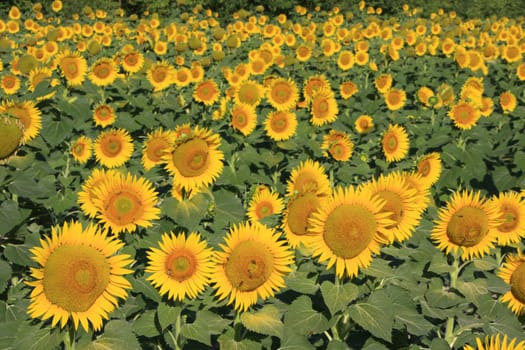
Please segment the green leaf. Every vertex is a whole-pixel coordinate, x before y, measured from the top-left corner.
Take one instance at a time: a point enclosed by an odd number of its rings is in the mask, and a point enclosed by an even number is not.
[[[160,332],[155,323],[155,311],[151,310],[142,313],[139,318],[134,321],[132,325],[133,330],[138,336],[153,337],[157,336],[162,333]]]
[[[441,253],[442,252],[436,252],[432,257],[431,261],[430,259],[430,264],[428,268],[428,271],[438,274],[451,273],[449,272],[453,271],[454,267],[448,264],[446,257],[446,255]]]
[[[9,280],[11,276],[12,271],[11,267],[6,261],[2,260],[0,260],[0,294],[4,292],[4,291],[7,287],[7,283]]]
[[[396,303],[393,307],[395,311],[394,315],[395,319],[402,323],[406,326],[407,331],[411,334],[418,336],[423,336],[428,334],[436,327],[432,323],[425,319],[423,315],[419,313],[416,309],[402,305]]]
[[[329,281],[324,281],[321,285],[321,292],[323,299],[333,317],[337,312],[345,310],[349,303],[357,298],[359,294],[359,290],[357,286],[356,286],[350,282],[343,284],[339,284],[335,285]]]
[[[141,350],[141,346],[132,330],[131,326],[128,322],[121,320],[112,320],[105,325],[103,334],[83,349],[78,350],[121,350]]]
[[[516,184],[516,178],[510,174],[510,173],[506,167],[501,166],[499,167],[498,167],[494,170],[492,175],[493,181],[495,185],[499,192],[502,192],[511,188],[515,186]]]
[[[237,350],[260,350],[262,346],[256,342],[249,339],[243,339],[239,341],[235,340],[235,336],[233,331],[228,331],[218,337],[218,342],[220,346],[220,349]]]
[[[0,205],[0,221],[3,225],[0,225],[0,236],[4,235],[9,232],[17,226],[21,225],[29,216],[31,212],[30,210],[24,209],[19,208],[17,203],[11,200],[4,200]]]
[[[145,280],[144,276],[143,276],[139,278],[132,278],[131,281],[132,286],[134,292],[142,293],[145,296],[149,298],[158,303],[160,303],[161,299],[161,297],[158,290],[153,287],[149,281]]]
[[[293,271],[286,276],[285,279],[286,286],[291,289],[302,294],[308,294],[312,295],[316,293],[319,288],[319,286],[313,277],[309,278],[307,277],[308,273],[301,271]]]
[[[18,329],[22,328],[23,321],[5,321],[1,323],[0,330],[0,349],[12,349],[13,344],[16,339]]]
[[[309,342],[306,335],[302,334],[298,334],[292,325],[291,325],[284,328],[284,332],[282,341],[279,350],[306,350],[315,349],[313,345]]]
[[[487,280],[482,278],[479,278],[474,281],[470,282],[466,282],[462,280],[457,280],[457,288],[461,294],[465,296],[467,300],[473,302],[477,305],[481,302],[480,298],[488,293]]]
[[[213,194],[214,200],[214,212],[215,214],[213,219],[216,226],[221,228],[233,224],[237,223],[243,220],[245,216],[245,210],[240,199],[236,195],[231,192],[224,190],[219,190]]]
[[[220,316],[216,314],[206,310],[202,310],[197,312],[196,316],[196,320],[192,323],[188,324],[184,324],[181,328],[181,335],[189,339],[195,340],[206,345],[211,346],[211,335],[221,333],[227,324]]]
[[[4,255],[7,259],[9,261],[16,264],[23,266],[29,266],[34,264],[30,257],[32,255],[29,251],[29,246],[25,244],[16,244],[18,245],[11,244],[7,244],[4,251]]]
[[[170,324],[174,323],[176,319],[180,316],[181,312],[181,307],[175,307],[168,305],[165,303],[161,302],[157,309],[157,316],[162,330],[166,329]]]
[[[339,340],[331,340],[328,345],[326,349],[327,350],[347,350],[348,348],[348,346],[346,344]]]
[[[366,330],[376,337],[383,339],[389,342],[391,342],[393,322],[393,310],[390,302],[384,293],[375,292],[371,294],[367,301],[350,305],[348,309],[349,316],[364,329]]]
[[[37,350],[48,350],[57,347],[61,343],[62,339],[60,332],[57,329],[53,330],[47,327],[41,328],[37,326],[26,323],[22,323],[17,330],[15,336],[15,340],[12,345],[12,349]]]
[[[285,324],[285,328],[290,327],[294,329],[294,331],[300,334],[318,334],[324,332],[329,326],[328,321],[323,314],[312,309],[312,303],[310,298],[303,294],[293,301],[286,312],[284,320]]]
[[[260,310],[253,312],[246,312],[241,314],[240,318],[242,323],[248,330],[262,334],[267,335],[271,335],[276,336],[280,338],[282,336],[283,328],[283,324],[281,320],[281,316],[279,310],[275,306],[271,305],[265,305]]]
[[[205,217],[208,209],[209,201],[209,197],[202,193],[198,193],[193,198],[180,201],[175,198],[166,198],[162,206],[162,211],[179,225],[186,228],[191,231],[196,229],[201,220]]]

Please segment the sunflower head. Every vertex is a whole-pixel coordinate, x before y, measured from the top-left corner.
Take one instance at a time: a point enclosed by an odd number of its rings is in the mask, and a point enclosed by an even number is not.
[[[16,118],[9,117],[5,116],[0,116],[0,164],[7,162],[16,152],[23,143],[24,127],[20,120]]]

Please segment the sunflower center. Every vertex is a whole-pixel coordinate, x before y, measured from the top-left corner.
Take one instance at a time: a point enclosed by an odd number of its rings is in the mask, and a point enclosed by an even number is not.
[[[52,303],[62,308],[68,312],[85,312],[94,304],[106,288],[110,281],[110,266],[106,258],[103,253],[93,247],[81,245],[62,245],[55,249],[48,258],[45,264],[43,282],[44,292],[48,300]]]
[[[14,78],[10,77],[6,77],[5,79],[4,77],[3,83],[4,87],[8,89],[13,88],[15,85],[16,80]]]
[[[385,138],[385,142],[384,140],[383,144],[387,152],[395,152],[398,148],[398,141],[396,136],[391,134],[388,134]]]
[[[103,121],[107,120],[111,118],[112,114],[108,107],[104,106],[103,106],[99,108],[98,107],[96,114],[98,119],[102,121]]]
[[[225,269],[226,274],[233,287],[242,292],[248,292],[256,290],[260,286],[264,284],[270,277],[273,270],[273,262],[274,258],[270,250],[259,242],[249,240],[240,242],[232,251],[226,264]]]
[[[294,189],[300,192],[311,191],[317,191],[319,187],[319,183],[315,174],[310,172],[301,172],[296,178],[294,182]]]
[[[71,59],[66,61],[66,64],[63,65],[66,74],[70,76],[74,76],[78,73],[79,69],[79,68],[75,60],[73,59]]]
[[[376,233],[376,220],[373,214],[367,209],[359,205],[343,204],[334,209],[328,216],[325,221],[323,236],[325,242],[335,255],[341,258],[350,259],[359,255],[362,251],[366,249]]]
[[[346,150],[344,146],[340,143],[335,143],[330,146],[329,153],[336,159],[338,159],[344,157],[346,153]]]
[[[147,157],[147,158],[154,162],[160,162],[165,152],[168,147],[168,145],[166,141],[159,139],[153,139],[149,142],[146,153]]]
[[[155,82],[162,82],[166,79],[167,75],[167,71],[163,68],[159,68],[152,71],[152,77]]]
[[[525,303],[525,264],[521,263],[512,274],[510,279],[511,291],[514,297],[521,303]]]
[[[424,177],[428,176],[430,172],[431,168],[431,167],[428,161],[424,161],[418,165],[418,172]]]
[[[307,192],[305,194],[295,198],[296,199],[289,203],[288,208],[287,222],[289,227],[293,234],[298,235],[306,235],[308,232],[308,219],[313,212],[319,207],[320,201],[318,197],[312,192]]]
[[[398,225],[401,221],[403,217],[403,203],[401,197],[397,193],[390,191],[381,191],[377,193],[380,197],[386,201],[386,202],[382,210],[384,212],[390,212],[391,214],[390,218],[395,221],[395,225]]]
[[[138,62],[138,58],[136,54],[132,53],[125,56],[124,60],[127,65],[131,66],[135,66]]]
[[[488,231],[488,218],[482,209],[468,206],[466,206],[458,210],[451,218],[447,227],[447,235],[452,243],[462,246],[469,247],[477,245],[486,235]]]
[[[289,86],[285,85],[279,85],[281,86],[276,86],[274,89],[274,96],[275,100],[279,103],[283,103],[289,100],[290,96]]]
[[[262,201],[256,205],[255,212],[257,218],[260,219],[264,218],[273,214],[273,208],[272,204],[268,201]]]
[[[111,195],[106,202],[107,203],[105,209],[107,216],[111,218],[111,220],[121,225],[132,223],[142,216],[144,210],[141,199],[134,192],[123,190]]]
[[[183,282],[193,276],[197,268],[197,263],[194,255],[188,251],[184,250],[178,250],[169,255],[165,265],[167,275],[171,278],[179,282]]]
[[[285,115],[283,114],[277,114],[272,118],[271,123],[272,129],[276,132],[282,132],[286,130],[288,123],[287,125],[287,120]]]
[[[470,113],[470,110],[466,109],[460,109],[457,114],[457,118],[460,122],[464,123],[468,123],[471,119],[472,113]]]
[[[77,144],[76,144],[73,149],[74,154],[77,154],[75,155],[80,156],[84,154],[85,149],[85,145],[81,143]]]
[[[503,213],[502,217],[504,222],[499,225],[498,230],[504,232],[510,232],[514,230],[517,226],[518,224],[518,213],[515,208],[513,208],[508,206],[504,206],[500,209]]]
[[[194,177],[203,174],[208,168],[210,160],[208,156],[209,152],[209,148],[207,142],[199,138],[196,138],[178,146],[174,151],[172,155],[172,159],[175,166],[181,174],[186,177]]]
[[[236,113],[235,116],[235,125],[239,128],[241,128],[247,125],[248,121],[248,119],[244,113]]]
[[[105,79],[106,78],[110,75],[111,71],[107,64],[100,64],[95,67],[94,72],[95,76],[101,79]]]
[[[101,149],[104,154],[109,157],[114,157],[118,156],[122,149],[122,144],[121,139],[116,136],[110,135],[104,139],[101,143]]]

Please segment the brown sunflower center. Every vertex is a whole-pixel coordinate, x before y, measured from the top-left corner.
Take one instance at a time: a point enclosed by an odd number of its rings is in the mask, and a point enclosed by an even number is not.
[[[521,303],[525,303],[525,264],[522,262],[511,275],[510,282],[512,295]]]
[[[127,55],[126,55],[124,59],[124,62],[129,66],[135,66],[138,62],[138,55],[135,53],[131,53]]]
[[[227,276],[233,287],[243,292],[248,292],[253,291],[265,283],[270,277],[273,270],[273,262],[274,258],[270,250],[259,242],[249,241],[243,241],[233,248],[225,265],[225,271]]]
[[[146,154],[148,159],[154,162],[161,162],[163,156],[166,150],[169,146],[168,142],[162,139],[152,139],[148,144],[147,151],[146,149]]]
[[[167,260],[165,264],[166,272],[171,278],[179,282],[186,280],[193,276],[197,268],[197,262],[194,255],[190,252],[186,250],[177,250],[169,255]]]
[[[61,66],[62,70],[63,68],[64,74],[68,77],[74,77],[79,73],[79,69],[77,60],[74,58],[65,58],[62,63]]]
[[[154,82],[159,83],[165,81],[167,77],[167,70],[163,67],[159,67],[161,68],[154,69],[152,72],[152,78]]]
[[[391,153],[397,151],[398,147],[398,140],[396,136],[396,135],[391,134],[387,134],[383,142],[383,145],[386,151],[387,152]]]
[[[240,111],[238,111],[234,116],[234,124],[237,128],[241,128],[246,126],[248,123],[249,118],[248,118],[244,112]]]
[[[326,219],[324,227],[323,237],[325,242],[331,251],[338,257],[346,259],[354,258],[367,248],[376,233],[376,220],[372,212],[365,208],[359,205],[343,204],[332,210]]]
[[[288,207],[287,223],[289,227],[293,234],[298,235],[306,235],[308,232],[309,223],[308,225],[308,219],[313,212],[319,207],[320,201],[318,197],[312,192],[308,192],[296,198],[293,201],[289,202]]]
[[[518,212],[515,208],[506,205],[501,208],[501,210],[503,214],[502,216],[503,222],[499,225],[498,230],[502,232],[510,232],[516,229],[516,228],[518,224],[519,216]]]
[[[206,141],[199,138],[189,140],[189,141],[178,146],[172,154],[173,163],[180,173],[182,175],[186,177],[195,177],[204,173],[208,168],[210,160],[209,157],[209,147]]]
[[[273,207],[271,202],[265,200],[260,202],[256,204],[255,212],[257,219],[261,219],[268,216],[272,215],[274,211]]]
[[[386,202],[382,210],[384,212],[390,212],[391,214],[390,218],[395,221],[395,224],[399,224],[403,217],[403,204],[402,199],[399,194],[391,191],[381,191],[376,194],[380,197],[386,201]]]
[[[105,121],[111,118],[112,116],[112,114],[110,108],[106,106],[100,106],[96,111],[96,115],[97,119],[102,120],[100,121]]]
[[[122,149],[122,142],[121,138],[115,135],[108,135],[108,136],[104,138],[100,144],[101,145],[101,149],[104,154],[105,155],[109,157],[115,157],[119,155]]]
[[[278,132],[282,132],[286,130],[288,125],[288,122],[286,114],[282,113],[277,113],[279,114],[275,114],[271,120],[271,127],[273,131]]]
[[[467,206],[458,210],[451,218],[447,227],[447,235],[452,243],[462,246],[469,247],[477,245],[486,235],[488,231],[488,219],[483,209]]]
[[[347,153],[347,149],[344,144],[337,142],[339,143],[334,143],[330,146],[329,151],[330,155],[336,159],[341,159],[345,157]]]
[[[272,90],[273,94],[272,93],[274,100],[278,103],[284,103],[288,101],[291,97],[291,93],[290,88],[287,84],[276,84]]]
[[[94,67],[93,72],[96,77],[100,79],[105,79],[109,77],[111,73],[111,69],[109,65],[106,63],[100,63]]]
[[[43,283],[44,293],[49,301],[54,304],[69,312],[85,312],[94,304],[106,288],[110,281],[110,266],[106,258],[103,253],[93,247],[81,245],[62,245],[52,251],[45,264]]]
[[[294,182],[294,189],[300,192],[309,191],[317,191],[319,188],[319,183],[316,174],[308,171],[302,171],[296,178]]]
[[[424,177],[428,176],[430,172],[431,168],[429,161],[425,160],[418,165],[418,172]]]
[[[135,193],[129,190],[124,189],[112,194],[111,194],[105,203],[106,205],[104,209],[108,217],[114,222],[116,222],[121,225],[125,225],[136,221],[141,218],[144,211],[144,209],[141,198]]]
[[[13,77],[8,76],[3,79],[2,82],[5,88],[10,89],[14,87],[16,82],[16,79]]]
[[[80,156],[82,156],[85,152],[86,148],[84,143],[78,143],[73,147],[73,151],[75,155]]]
[[[20,144],[23,137],[23,127],[21,123],[17,121],[10,118],[0,118],[0,163],[15,153]]]

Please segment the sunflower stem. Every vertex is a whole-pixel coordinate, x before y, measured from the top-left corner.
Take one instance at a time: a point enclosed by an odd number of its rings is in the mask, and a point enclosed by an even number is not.
[[[446,323],[445,335],[445,339],[451,348],[456,339],[456,336],[454,333],[455,317],[453,316],[449,316]],[[453,268],[450,273],[450,284],[449,288],[454,290],[457,286],[457,281],[460,270],[459,262],[459,258],[453,254],[452,257],[453,257],[452,266]]]
[[[70,323],[68,328],[68,332],[64,334],[64,338],[65,350],[75,350],[75,346],[76,344],[75,340],[76,336],[75,326],[71,323]]]
[[[234,328],[234,340],[237,341],[241,341],[243,336],[243,332],[242,325],[240,318],[240,313],[237,313],[235,318],[233,326]]]
[[[174,330],[175,334],[173,335],[170,334],[172,337],[174,343],[175,349],[176,350],[182,349],[182,348],[179,343],[180,341],[180,334],[182,319],[181,320],[182,315],[182,311],[177,317],[175,321],[175,325]]]

